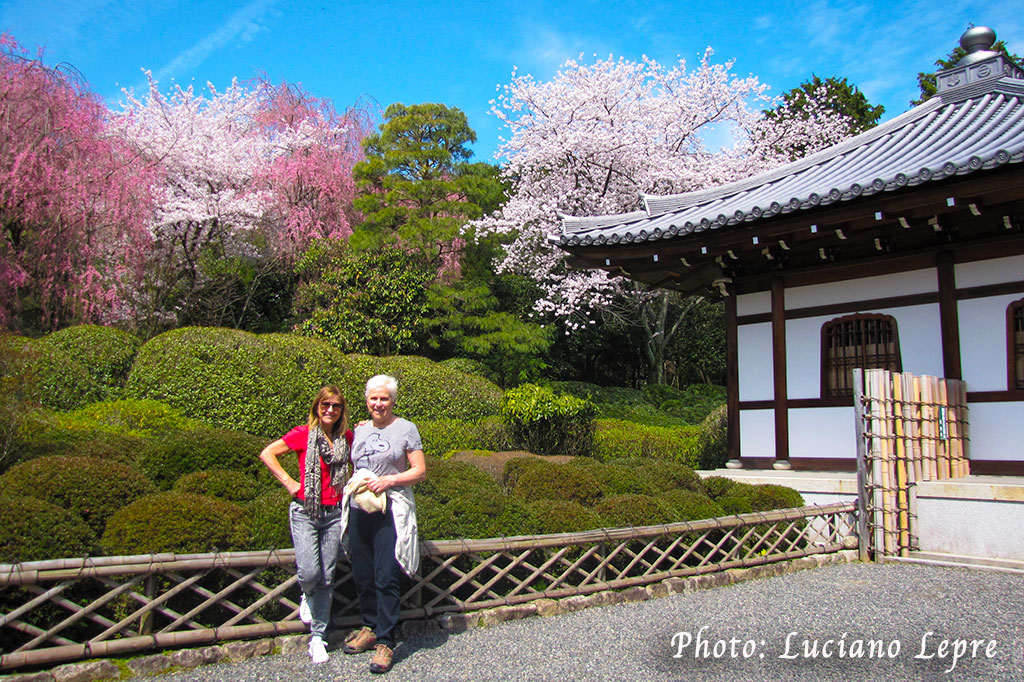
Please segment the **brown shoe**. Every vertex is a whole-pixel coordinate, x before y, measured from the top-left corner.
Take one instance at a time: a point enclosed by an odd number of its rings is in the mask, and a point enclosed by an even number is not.
[[[393,650],[385,644],[377,643],[375,649],[375,653],[371,661],[369,666],[371,673],[379,674],[388,672],[392,668],[393,654]]]
[[[345,654],[357,654],[372,649],[376,643],[377,639],[371,628],[365,626],[358,630],[351,632],[346,638],[344,642],[343,650]]]

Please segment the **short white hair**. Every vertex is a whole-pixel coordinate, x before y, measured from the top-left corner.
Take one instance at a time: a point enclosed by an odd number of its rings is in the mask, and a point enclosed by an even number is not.
[[[397,398],[397,381],[393,376],[381,374],[373,376],[367,381],[364,394],[364,397],[368,397],[371,390],[382,387],[387,388],[393,403]]]

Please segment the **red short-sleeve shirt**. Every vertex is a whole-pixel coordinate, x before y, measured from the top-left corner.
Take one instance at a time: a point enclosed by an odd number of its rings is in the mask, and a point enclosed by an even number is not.
[[[299,479],[300,487],[296,495],[297,499],[304,500],[305,480],[305,460],[309,429],[308,425],[302,425],[294,428],[284,435],[282,439],[288,447],[298,453]],[[321,486],[322,504],[327,505],[340,504],[341,496],[330,485],[330,473],[326,464],[321,460]],[[354,433],[347,429],[344,435],[351,449]]]

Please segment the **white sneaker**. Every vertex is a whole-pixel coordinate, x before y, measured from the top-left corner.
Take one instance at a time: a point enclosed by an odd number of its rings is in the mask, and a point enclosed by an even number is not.
[[[300,601],[299,610],[299,620],[308,626],[310,624],[312,619],[311,612],[306,596],[303,594]]]
[[[318,664],[324,663],[329,660],[329,656],[326,650],[326,645],[324,641],[321,637],[315,636],[310,639],[308,650],[313,663]]]

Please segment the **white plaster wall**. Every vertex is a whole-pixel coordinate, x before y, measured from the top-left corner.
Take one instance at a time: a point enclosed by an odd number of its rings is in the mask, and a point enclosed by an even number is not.
[[[770,291],[764,291],[748,294],[744,294],[737,297],[737,314],[741,316],[745,315],[765,313],[769,313],[771,309]]]
[[[738,359],[739,397],[740,401],[759,400],[769,400],[774,398],[772,367],[772,340],[770,322],[738,326]]]
[[[922,551],[981,557],[1024,560],[1024,534],[1012,530],[1024,527],[1024,502],[990,501],[918,497],[917,507],[919,544]]]
[[[958,301],[958,312],[962,373],[970,391],[994,391],[1007,390],[1006,353],[1007,330],[1006,325],[1006,309],[1010,303],[1021,298],[1019,294],[1008,295]]]
[[[969,403],[969,454],[971,459],[981,460],[1014,461],[1024,460],[1024,402],[993,402],[991,403]]]
[[[932,292],[937,291],[937,275],[934,267],[921,270],[862,278],[837,282],[790,288],[785,291],[786,306],[788,310],[815,306]]]
[[[954,269],[957,288],[963,288],[999,283],[1020,281],[1024,280],[1024,255],[957,264]]]
[[[904,371],[941,376],[943,369],[939,312],[937,304],[922,305],[887,309],[862,309],[859,313],[877,313],[891,315],[897,322]],[[787,385],[789,397],[794,399],[821,398],[820,378],[821,358],[820,338],[822,325],[839,316],[822,316],[787,321],[786,328],[787,362]]]
[[[741,457],[775,458],[774,410],[770,409],[761,410],[740,410],[740,453]]]
[[[789,436],[789,459],[806,458],[829,458],[856,459],[856,437],[853,407],[830,407],[828,408],[797,408],[788,410]]]

